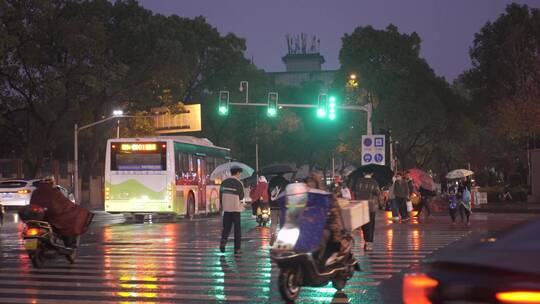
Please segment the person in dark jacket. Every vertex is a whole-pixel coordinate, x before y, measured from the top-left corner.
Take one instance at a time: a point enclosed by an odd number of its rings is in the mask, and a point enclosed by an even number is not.
[[[430,197],[434,196],[433,195],[433,192],[420,187],[419,191],[421,196],[421,197],[418,209],[418,213],[417,213],[416,217],[420,218],[422,212],[425,208],[427,213],[425,217],[428,218],[431,214],[431,212],[429,204]]]
[[[372,177],[373,174],[370,172],[365,172],[364,177],[358,180],[355,187],[356,199],[359,200],[367,200],[369,204],[369,214],[370,222],[362,226],[363,235],[365,243],[364,246],[364,250],[373,250],[373,246],[375,223],[375,213],[378,207],[380,195],[381,193],[378,184]]]
[[[394,183],[394,194],[396,202],[402,221],[406,221],[409,220],[409,214],[407,210],[406,203],[410,195],[408,182],[403,178],[403,174],[399,171],[396,175],[396,179]]]
[[[233,223],[234,225],[234,247],[235,254],[241,254],[241,229],[240,214],[244,209],[241,201],[244,197],[244,187],[240,179],[242,168],[234,167],[230,169],[231,176],[223,181],[220,187],[220,203],[223,209],[223,224],[220,245],[220,251],[225,253],[225,248]]]
[[[86,232],[92,220],[94,215],[86,209],[76,205],[71,201],[58,189],[54,187],[55,183],[55,178],[51,176],[45,178],[37,184],[37,188],[32,193],[30,201],[30,205],[37,205],[47,209],[45,213],[45,218],[54,228],[56,232],[60,234],[64,242],[67,247],[77,247],[77,236]]]
[[[349,234],[346,233],[343,226],[343,222],[341,216],[341,209],[337,201],[337,195],[333,192],[328,215],[328,217],[325,226],[325,233],[322,238],[319,250],[319,259],[323,259],[326,252],[327,244],[328,242],[332,242],[340,246],[339,252],[336,253],[335,256],[339,255],[347,251],[352,244],[352,239]],[[327,190],[323,182],[323,176],[321,172],[317,171],[312,171],[309,176],[305,181],[307,186],[314,189]]]
[[[270,204],[271,214],[271,224],[270,228],[271,232],[270,246],[272,246],[276,238],[276,232],[278,223],[280,216],[280,208],[277,202],[277,198],[281,192],[283,192],[289,183],[282,174],[278,174],[271,179],[268,185],[268,196]]]
[[[4,214],[5,212],[4,207],[0,202],[0,226],[3,226],[4,218]]]

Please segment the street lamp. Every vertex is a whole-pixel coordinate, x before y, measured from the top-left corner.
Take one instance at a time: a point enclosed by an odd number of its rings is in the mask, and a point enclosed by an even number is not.
[[[246,91],[245,99],[245,103],[247,104],[248,103],[249,93],[249,85],[248,81],[241,81],[240,84],[239,91],[243,93],[244,87]]]
[[[113,112],[113,116],[119,117],[123,116],[123,111],[121,110],[114,110]],[[120,119],[118,119],[117,122],[117,138],[120,138]]]
[[[102,123],[113,119],[125,117],[122,110],[113,110],[113,116],[108,117],[100,120],[80,127],[76,123],[74,126],[74,182],[73,182],[75,201],[80,203],[79,199],[80,197],[79,189],[78,168],[78,135],[79,131],[83,130],[88,128]],[[117,132],[119,132],[119,128],[118,130]]]

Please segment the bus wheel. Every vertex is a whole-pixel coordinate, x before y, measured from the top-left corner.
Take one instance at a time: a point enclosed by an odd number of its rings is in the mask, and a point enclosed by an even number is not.
[[[192,219],[194,218],[195,210],[195,199],[193,193],[190,192],[188,196],[187,204],[187,208],[186,217],[191,220]]]

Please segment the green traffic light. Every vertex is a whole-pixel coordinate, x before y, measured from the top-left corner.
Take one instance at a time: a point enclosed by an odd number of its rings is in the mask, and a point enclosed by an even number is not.
[[[335,113],[330,113],[329,116],[330,121],[331,120],[335,120],[336,116]]]
[[[278,111],[274,108],[268,108],[267,111],[267,115],[271,117],[272,117],[276,116],[277,112]]]
[[[320,108],[318,109],[317,110],[317,116],[320,118],[322,118],[326,117],[326,111],[324,109]]]
[[[335,106],[336,100],[337,99],[333,96],[332,95],[329,99],[330,104],[328,104],[332,107]]]
[[[220,106],[219,109],[220,116],[221,115],[226,115],[228,111],[228,108],[224,106]]]

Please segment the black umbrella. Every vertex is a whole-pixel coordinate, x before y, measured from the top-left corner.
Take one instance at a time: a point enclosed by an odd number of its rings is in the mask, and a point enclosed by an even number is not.
[[[243,184],[247,187],[248,186],[255,187],[257,184],[257,176],[258,175],[254,174],[253,175],[242,180]]]
[[[372,178],[376,180],[380,188],[389,184],[390,184],[392,180],[393,174],[392,170],[387,166],[372,164],[368,164],[370,165],[365,165],[360,167],[352,172],[348,176],[348,183],[349,187],[353,188],[356,183],[358,179],[363,177],[365,173],[373,173]]]
[[[275,164],[264,167],[260,170],[259,174],[262,175],[275,175],[280,174],[291,173],[296,172],[296,168],[295,170],[291,165],[285,164]]]

